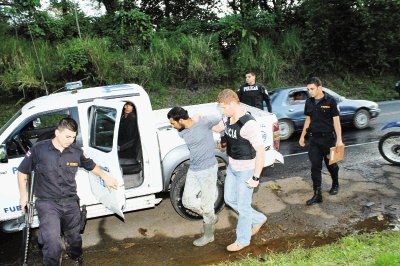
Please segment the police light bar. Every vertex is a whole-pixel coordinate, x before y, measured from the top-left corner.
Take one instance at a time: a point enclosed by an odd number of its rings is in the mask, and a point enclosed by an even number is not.
[[[82,88],[82,81],[76,81],[74,82],[69,82],[65,84],[64,89],[67,90],[73,90],[77,89]]]

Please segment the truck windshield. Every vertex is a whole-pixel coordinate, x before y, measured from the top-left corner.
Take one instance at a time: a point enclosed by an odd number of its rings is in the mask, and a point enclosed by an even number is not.
[[[3,127],[1,127],[0,131],[0,135],[4,133],[3,132],[11,125],[9,124],[13,123],[22,113],[20,109]]]

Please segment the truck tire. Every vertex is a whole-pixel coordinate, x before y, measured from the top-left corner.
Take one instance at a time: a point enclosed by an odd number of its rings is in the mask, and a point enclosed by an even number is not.
[[[170,192],[170,199],[173,207],[178,214],[182,217],[189,220],[200,220],[204,218],[202,216],[184,207],[182,203],[182,197],[184,189],[186,179],[186,175],[189,167],[189,161],[185,161],[178,166],[174,172],[174,177],[172,181]],[[224,200],[224,183],[226,175],[226,162],[222,159],[217,157],[218,163],[217,193],[218,193],[216,201],[214,206],[215,210],[215,213],[219,213],[223,209],[225,205]]]
[[[290,138],[294,132],[294,126],[293,122],[288,119],[282,119],[278,121],[279,125],[280,135],[280,140],[286,140]]]

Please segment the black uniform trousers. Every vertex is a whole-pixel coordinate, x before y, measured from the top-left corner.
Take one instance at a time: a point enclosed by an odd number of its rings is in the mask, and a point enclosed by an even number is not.
[[[64,201],[57,201],[46,199],[37,199],[35,204],[38,214],[40,222],[38,242],[42,246],[43,260],[43,265],[58,265],[62,250],[61,234],[63,234],[68,246],[67,252],[71,258],[76,259],[82,256],[82,239],[80,233],[80,228],[81,214],[77,197]]]
[[[315,190],[321,188],[321,184],[322,178],[321,174],[322,166],[322,160],[324,160],[327,168],[330,174],[331,174],[332,180],[337,181],[338,179],[339,166],[336,163],[329,165],[329,161],[328,156],[330,152],[330,148],[336,146],[336,141],[334,133],[325,133],[323,134],[313,134],[310,137],[310,144],[308,154],[309,158],[311,162],[311,176],[313,183],[313,189]]]

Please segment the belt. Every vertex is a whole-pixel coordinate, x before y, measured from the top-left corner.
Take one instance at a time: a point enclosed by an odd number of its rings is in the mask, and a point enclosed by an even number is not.
[[[334,132],[308,132],[309,136],[318,137],[333,136],[334,138],[335,134]]]
[[[38,197],[36,198],[37,200],[52,201],[56,203],[67,203],[77,201],[78,199],[77,195],[74,195],[72,196],[60,198],[41,197]]]

